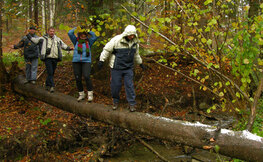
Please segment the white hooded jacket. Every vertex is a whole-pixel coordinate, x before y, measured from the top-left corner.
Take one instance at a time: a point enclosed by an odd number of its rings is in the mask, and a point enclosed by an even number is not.
[[[116,57],[113,53],[114,49],[125,49],[130,48],[128,49],[135,48],[136,48],[136,52],[135,52],[133,61],[138,64],[142,64],[142,60],[139,54],[139,42],[135,26],[131,25],[128,25],[125,29],[123,33],[112,38],[105,46],[100,56],[100,61],[104,62],[106,61],[108,57],[110,57],[109,62],[109,66],[112,68],[114,68],[115,57]],[[135,35],[134,39],[130,41],[128,41],[124,38],[127,36],[130,36],[128,35]],[[135,44],[137,45],[135,47],[131,47]]]

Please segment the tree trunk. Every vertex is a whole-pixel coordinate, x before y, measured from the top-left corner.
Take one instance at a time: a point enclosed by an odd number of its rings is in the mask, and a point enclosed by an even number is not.
[[[34,0],[34,22],[36,26],[39,26],[38,17],[38,0]]]
[[[7,14],[6,19],[6,31],[9,32],[9,19]]]
[[[32,0],[28,0],[28,11],[29,17],[28,16],[29,19],[29,23],[30,21],[29,26],[33,25],[32,24],[33,17],[32,8]]]
[[[259,98],[260,98],[262,92],[263,84],[263,79],[262,77],[259,83],[258,87],[255,93],[254,100],[253,104],[251,106],[250,110],[251,110],[248,122],[246,127],[248,131],[252,131],[253,126],[256,115],[256,110]]]
[[[260,2],[260,0],[249,0],[249,6],[250,6],[249,10],[248,17],[252,19],[259,14]]]
[[[45,31],[47,32],[48,26],[48,19],[47,21],[48,17],[47,14],[48,16],[48,10],[47,12],[46,8],[50,8],[48,7],[49,5],[49,1],[48,0],[44,0],[45,4]]]
[[[54,19],[55,9],[55,0],[51,0],[49,1],[50,9],[50,26],[53,27],[54,25],[55,17]]]
[[[8,79],[8,75],[5,67],[3,61],[3,56],[2,43],[2,39],[3,25],[2,20],[3,16],[2,12],[3,6],[3,1],[0,1],[0,95],[1,97],[4,93],[4,86],[6,82],[7,84]]]
[[[46,27],[45,29],[46,23],[46,19],[45,21],[46,17],[45,13],[46,15],[45,10],[45,0],[43,0],[41,5],[42,11],[42,30],[43,28],[45,32],[46,31]]]
[[[219,153],[229,156],[250,161],[263,161],[263,138],[252,134],[247,131],[239,131],[235,132],[227,129],[217,129],[211,126],[198,123],[192,123],[184,121],[174,120],[162,117],[154,116],[149,114],[137,112],[132,113],[127,110],[121,110],[114,111],[109,107],[101,104],[91,103],[77,102],[76,98],[57,92],[51,93],[38,86],[30,84],[23,84],[25,77],[19,76],[13,80],[13,85],[14,91],[31,98],[33,97],[37,99],[50,104],[66,111],[84,116],[90,116],[97,120],[114,125],[140,133],[145,134],[174,142],[192,146],[194,147],[203,148],[203,146],[212,146],[219,145]],[[215,142],[210,142],[211,137],[215,139]]]

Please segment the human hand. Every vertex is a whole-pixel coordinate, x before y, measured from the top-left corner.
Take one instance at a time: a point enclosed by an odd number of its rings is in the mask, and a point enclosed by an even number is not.
[[[140,66],[144,72],[147,68],[145,67],[147,66],[145,66],[142,64],[140,64]]]
[[[103,66],[104,62],[103,61],[99,61],[97,65],[99,70],[101,70]]]

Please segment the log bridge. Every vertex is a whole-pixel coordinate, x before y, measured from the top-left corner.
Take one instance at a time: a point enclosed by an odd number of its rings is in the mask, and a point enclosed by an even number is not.
[[[197,122],[198,123],[193,123],[185,121],[175,120],[163,117],[155,116],[147,113],[135,112],[132,113],[127,110],[117,110],[113,111],[109,106],[101,104],[91,103],[77,102],[74,97],[57,92],[53,93],[48,92],[42,87],[30,84],[26,84],[22,83],[25,79],[21,74],[12,81],[12,86],[14,91],[29,98],[34,98],[66,111],[79,115],[89,117],[113,125],[134,131],[138,133],[147,135],[177,143],[199,148],[203,148],[205,146],[219,146],[219,153],[228,156],[248,161],[263,161],[263,138],[255,135],[247,131],[234,131],[226,129],[221,129],[219,130],[215,127]]]

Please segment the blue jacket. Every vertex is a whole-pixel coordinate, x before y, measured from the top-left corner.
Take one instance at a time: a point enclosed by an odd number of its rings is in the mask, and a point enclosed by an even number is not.
[[[74,46],[73,58],[72,62],[91,62],[91,48],[94,42],[96,41],[98,37],[96,36],[94,32],[90,31],[89,33],[91,36],[92,37],[88,38],[89,48],[89,55],[87,58],[86,49],[86,45],[87,44],[83,43],[83,51],[82,55],[78,54],[78,43],[77,38],[74,33],[74,32],[76,28],[71,29],[68,33],[68,35]]]

